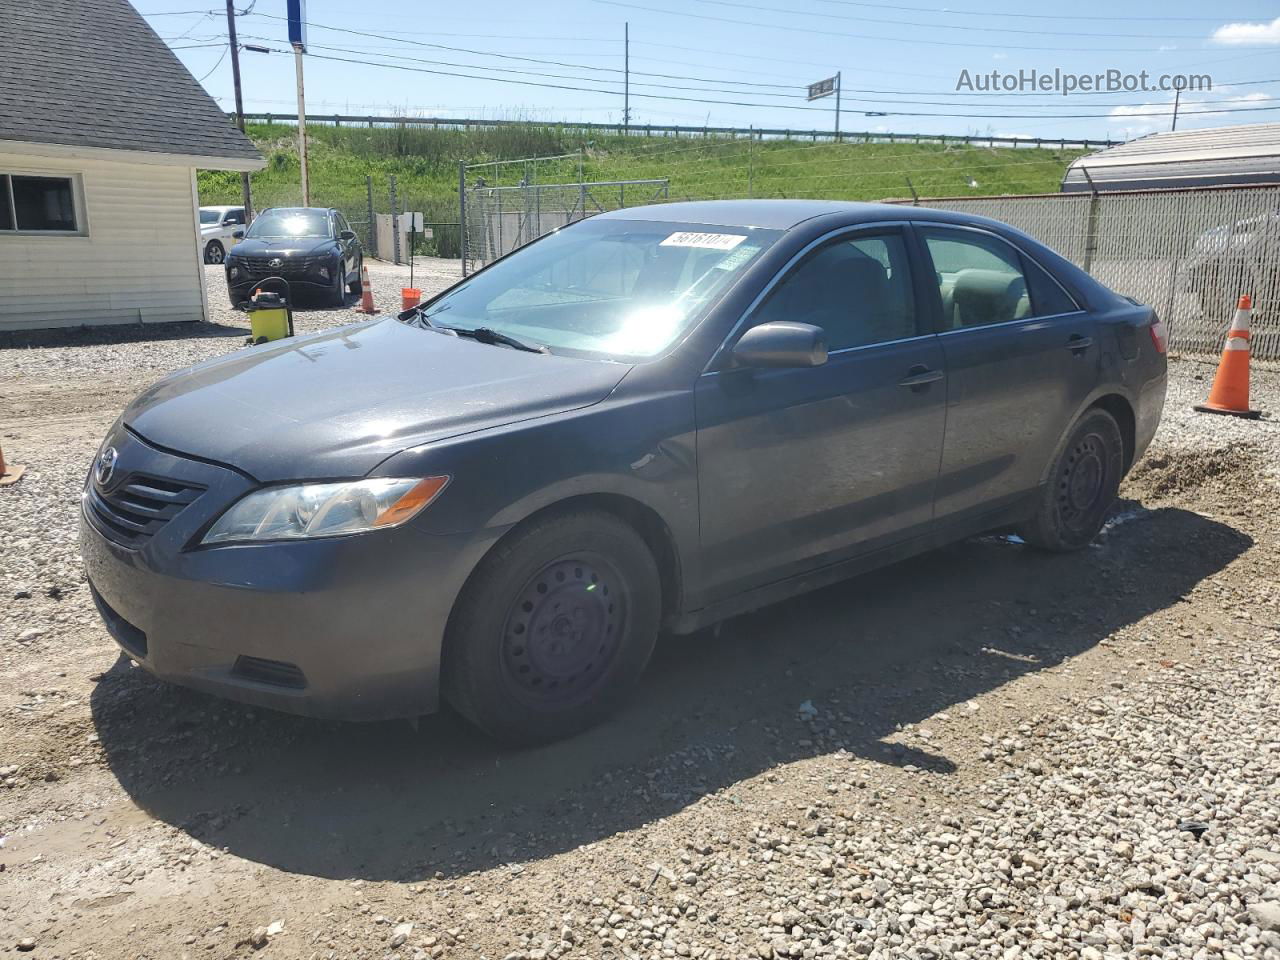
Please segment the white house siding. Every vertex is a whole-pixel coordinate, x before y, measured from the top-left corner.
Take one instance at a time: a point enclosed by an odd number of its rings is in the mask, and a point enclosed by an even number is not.
[[[121,323],[196,321],[204,319],[202,267],[197,249],[192,168],[99,159],[57,158],[0,153],[0,173],[80,175],[88,236],[24,235],[0,233],[0,330]]]

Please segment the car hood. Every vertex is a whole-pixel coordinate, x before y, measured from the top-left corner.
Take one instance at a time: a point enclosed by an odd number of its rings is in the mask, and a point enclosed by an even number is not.
[[[337,252],[337,241],[331,238],[244,238],[235,246],[235,256],[278,256],[282,257],[315,255]]]
[[[148,442],[176,452],[233,466],[261,481],[363,476],[389,456],[408,448],[462,434],[588,406],[605,398],[629,370],[629,365],[531,353],[411,327],[388,317],[315,335],[252,348],[175,373],[148,388],[125,410],[124,423]]]

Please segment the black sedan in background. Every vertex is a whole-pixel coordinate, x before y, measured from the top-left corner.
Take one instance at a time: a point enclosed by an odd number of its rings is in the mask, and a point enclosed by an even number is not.
[[[161,678],[266,707],[341,718],[383,718],[432,712],[442,696],[487,732],[521,742],[564,736],[599,720],[636,683],[661,629],[680,634],[962,537],[1013,526],[1033,548],[1079,550],[1099,532],[1124,474],[1149,445],[1162,412],[1166,383],[1165,330],[1152,309],[1117,295],[1027,235],[993,220],[917,207],[768,200],[686,203],[618,210],[563,228],[505,257],[413,310],[237,353],[164,378],[131,403],[106,437],[84,487],[80,545],[93,595],[108,628],[129,656]]]
[[[233,306],[239,306],[252,294],[256,283],[267,277],[278,276],[288,281],[292,295],[318,294],[328,305],[345,305],[347,291],[360,292],[363,258],[359,240],[341,212],[332,208],[269,208],[256,217],[241,241],[227,253],[224,264],[230,300]]]

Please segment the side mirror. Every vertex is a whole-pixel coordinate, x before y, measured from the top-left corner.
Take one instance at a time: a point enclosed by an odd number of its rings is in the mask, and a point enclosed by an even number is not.
[[[356,233],[351,230],[344,230],[339,234],[341,240],[348,241],[356,239]]]
[[[240,229],[233,231],[232,236],[233,238],[238,240],[244,238],[245,234],[245,229]]]
[[[792,368],[820,366],[827,361],[827,341],[822,328],[809,324],[785,321],[762,323],[746,331],[733,349],[732,356],[737,365],[747,367]]]

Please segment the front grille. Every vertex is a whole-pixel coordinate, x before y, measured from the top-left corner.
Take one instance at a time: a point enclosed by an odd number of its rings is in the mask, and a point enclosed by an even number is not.
[[[241,655],[237,657],[231,673],[235,676],[262,683],[295,689],[302,689],[306,687],[305,677],[299,667],[291,663]]]
[[[198,498],[204,487],[141,474],[132,474],[122,483],[106,492],[98,489],[96,483],[90,482],[88,489],[88,512],[100,532],[110,539],[125,546],[139,547],[162,529],[167,523]]]
[[[329,263],[332,258],[327,256],[281,257],[282,263],[279,267],[270,267],[269,262],[275,258],[267,257],[237,256],[234,265],[240,268],[243,274],[251,279],[260,279],[270,276],[279,276],[287,279],[304,277],[312,273],[319,266]]]

